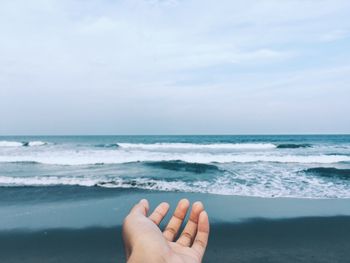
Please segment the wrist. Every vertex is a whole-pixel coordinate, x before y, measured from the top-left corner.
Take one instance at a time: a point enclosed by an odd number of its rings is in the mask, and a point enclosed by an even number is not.
[[[142,246],[137,246],[132,249],[129,259],[128,258],[127,263],[165,263],[170,262],[167,260],[171,257],[168,255],[170,251],[165,252],[157,250],[147,249]]]
[[[146,253],[132,253],[127,261],[127,263],[167,263],[166,257],[160,255],[156,255],[149,252],[144,252]]]

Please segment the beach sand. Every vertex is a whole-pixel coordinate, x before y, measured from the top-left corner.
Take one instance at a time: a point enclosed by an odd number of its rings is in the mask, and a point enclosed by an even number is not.
[[[350,217],[342,217],[313,217],[290,219],[270,220],[254,219],[239,223],[215,223],[211,225],[211,232],[209,246],[203,262],[318,262],[350,262]],[[121,226],[115,227],[92,227],[80,229],[71,229],[63,228],[31,231],[23,230],[9,230],[0,232],[0,262],[12,263],[23,262],[33,263],[44,262],[48,263],[65,262],[96,262],[125,262],[121,237]]]

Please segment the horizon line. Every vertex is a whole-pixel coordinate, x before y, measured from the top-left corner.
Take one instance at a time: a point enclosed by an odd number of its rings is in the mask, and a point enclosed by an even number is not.
[[[5,135],[1,135],[0,133],[0,137],[30,137],[28,136],[35,137],[45,137],[70,136],[72,137],[77,136],[87,136],[85,137],[94,136],[304,136],[318,136],[335,135],[344,136],[350,135],[350,133],[241,133],[233,134],[235,133],[230,134],[226,133],[222,134],[211,134],[207,133],[209,134],[25,134]]]

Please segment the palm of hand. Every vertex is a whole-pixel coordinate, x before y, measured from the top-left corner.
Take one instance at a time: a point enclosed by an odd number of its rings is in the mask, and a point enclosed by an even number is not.
[[[179,238],[175,242],[175,239],[183,222],[189,207],[189,201],[185,199],[180,201],[171,219],[163,232],[159,228],[160,223],[167,213],[170,206],[166,203],[161,203],[148,218],[147,215],[149,208],[147,200],[142,200],[134,207],[126,218],[123,227],[123,234],[128,262],[185,262],[192,263],[201,262],[207,244],[209,233],[209,224],[208,217],[201,202],[197,202],[193,204],[191,213],[188,221],[184,229]]]

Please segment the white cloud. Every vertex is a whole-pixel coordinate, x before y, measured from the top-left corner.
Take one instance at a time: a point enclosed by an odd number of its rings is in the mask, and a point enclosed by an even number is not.
[[[20,130],[35,116],[45,111],[49,117],[41,117],[48,123],[50,119],[59,119],[69,134],[70,126],[95,128],[89,126],[83,116],[87,113],[110,132],[129,132],[137,127],[142,134],[142,125],[148,113],[152,118],[155,132],[184,130],[196,132],[211,130],[204,125],[206,116],[212,114],[212,123],[218,129],[214,132],[244,131],[244,127],[250,127],[255,133],[263,129],[276,128],[274,117],[280,121],[282,112],[292,112],[293,105],[286,102],[283,94],[290,94],[292,100],[301,95],[311,97],[322,90],[338,89],[339,101],[343,101],[347,95],[344,91],[350,80],[344,74],[329,74],[332,69],[348,68],[350,52],[343,44],[334,48],[330,45],[347,40],[350,24],[348,13],[350,2],[343,0],[303,1],[295,0],[279,1],[275,0],[263,1],[210,1],[205,0],[175,1],[138,0],[122,1],[38,0],[32,1],[14,0],[0,2],[0,118],[7,121],[7,125],[2,125],[0,132]],[[264,101],[259,101],[258,94],[270,105],[281,105],[279,112],[265,110],[269,121],[267,127],[261,127],[253,114],[264,110]],[[318,96],[313,106],[322,112],[322,108],[314,105],[326,103],[328,95]],[[121,127],[106,125],[115,118],[130,130],[117,130]],[[343,111],[350,110],[347,106],[332,99],[332,108],[341,107]],[[18,107],[11,111],[12,118],[19,118],[17,123],[9,122],[8,112],[10,107]],[[241,127],[229,124],[227,119],[240,123]],[[61,114],[67,115],[66,120],[70,123],[65,126]],[[338,129],[350,128],[339,122]],[[299,119],[297,115],[288,115],[289,119]],[[63,100],[67,106],[62,112],[61,107]],[[172,127],[169,117],[178,125]],[[305,100],[302,107],[308,108]],[[333,108],[334,114],[341,112]],[[185,114],[186,108],[192,114]]]
[[[342,29],[338,29],[333,31],[332,31],[325,34],[320,37],[320,39],[321,41],[330,42],[346,38],[347,37],[349,37],[350,33],[348,30]]]

